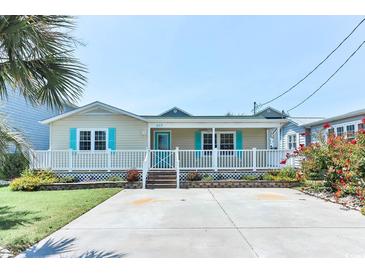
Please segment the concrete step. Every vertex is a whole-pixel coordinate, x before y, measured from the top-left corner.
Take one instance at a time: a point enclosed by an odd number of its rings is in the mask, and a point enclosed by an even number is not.
[[[153,179],[149,178],[148,177],[147,182],[152,183],[166,183],[164,182],[171,183],[176,183],[176,179]]]
[[[176,171],[149,171],[149,174],[158,175],[176,175]]]
[[[176,188],[176,184],[151,184],[147,183],[146,188],[150,189],[154,189],[161,188],[159,189],[166,188]]]
[[[157,179],[155,180],[163,179],[167,179],[176,180],[177,176],[175,175],[148,175],[148,178],[151,179]]]

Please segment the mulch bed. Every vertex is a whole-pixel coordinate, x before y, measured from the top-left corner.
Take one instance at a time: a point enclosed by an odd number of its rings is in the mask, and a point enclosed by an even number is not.
[[[314,192],[310,190],[304,189],[298,189],[302,192],[306,194],[326,201],[334,203],[339,204],[347,208],[355,210],[360,211],[362,207],[361,204],[360,199],[359,201],[358,197],[349,195],[345,197],[343,197],[336,199],[333,192]]]

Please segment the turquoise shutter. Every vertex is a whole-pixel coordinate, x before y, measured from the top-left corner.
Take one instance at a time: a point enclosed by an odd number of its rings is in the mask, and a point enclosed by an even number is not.
[[[243,148],[243,139],[242,130],[237,130],[236,133],[236,150],[242,150]],[[242,154],[244,153],[240,152],[237,152],[237,156],[240,157],[244,156]]]
[[[197,131],[195,131],[195,150],[200,150],[202,149],[201,138],[201,131],[199,130]],[[196,157],[200,157],[200,152],[196,152]]]
[[[69,148],[73,150],[77,150],[77,129],[75,128],[70,128],[70,135],[69,144]]]
[[[111,150],[115,150],[116,148],[116,128],[108,128],[108,148]]]

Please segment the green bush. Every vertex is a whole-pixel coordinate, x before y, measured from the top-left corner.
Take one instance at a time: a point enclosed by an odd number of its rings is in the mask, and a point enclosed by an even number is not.
[[[285,178],[297,179],[296,178],[296,170],[292,167],[285,167],[283,168],[279,171],[278,176]]]
[[[187,180],[190,181],[199,181],[203,178],[202,177],[199,173],[195,172],[189,172],[187,175]]]
[[[74,183],[79,181],[77,177],[73,176],[67,176],[59,178],[58,177],[58,182],[61,183]]]
[[[59,182],[59,180],[53,172],[48,170],[37,170],[39,171],[31,170],[26,170],[22,173],[21,177],[14,179],[10,184],[10,189],[14,191],[35,191],[39,189],[39,186],[47,184],[51,184]]]
[[[207,174],[205,175],[201,178],[202,181],[211,182],[209,181],[214,181],[214,178],[210,175]]]
[[[118,176],[112,176],[108,178],[108,181],[113,181],[114,182],[119,181],[123,181],[123,178]]]
[[[297,181],[296,175],[296,171],[294,168],[290,167],[285,167],[285,168],[278,170],[274,170],[266,172],[262,177],[263,180],[276,181]]]
[[[276,177],[268,172],[269,173],[265,173],[263,176],[263,180],[275,180]]]
[[[254,180],[259,180],[259,177],[254,175],[252,175],[246,174],[248,175],[243,175],[241,178],[241,180],[251,180],[249,181]]]
[[[10,189],[14,191],[34,191],[39,189],[39,186],[46,184],[48,184],[50,183],[46,181],[42,181],[40,178],[34,177],[21,177],[14,179],[10,184]]]
[[[0,162],[0,179],[9,180],[19,177],[24,170],[28,167],[29,163],[27,159],[20,153],[13,153],[5,155],[4,160]]]

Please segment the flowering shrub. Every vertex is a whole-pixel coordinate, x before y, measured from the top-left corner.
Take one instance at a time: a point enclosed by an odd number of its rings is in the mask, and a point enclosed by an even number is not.
[[[139,176],[140,172],[137,170],[129,170],[127,173],[127,181],[130,182],[135,182],[139,180]]]
[[[323,136],[323,132],[318,133],[318,142],[305,147],[302,145],[285,159],[281,161],[285,163],[288,158],[296,156],[304,156],[302,163],[301,175],[306,179],[311,180],[321,179],[325,181],[325,186],[334,192],[337,199],[345,195],[356,195],[364,201],[364,187],[362,183],[365,177],[365,130],[360,130],[355,136],[355,138],[350,140],[342,136],[329,135],[326,140]],[[322,126],[325,130],[332,126],[327,123]]]

